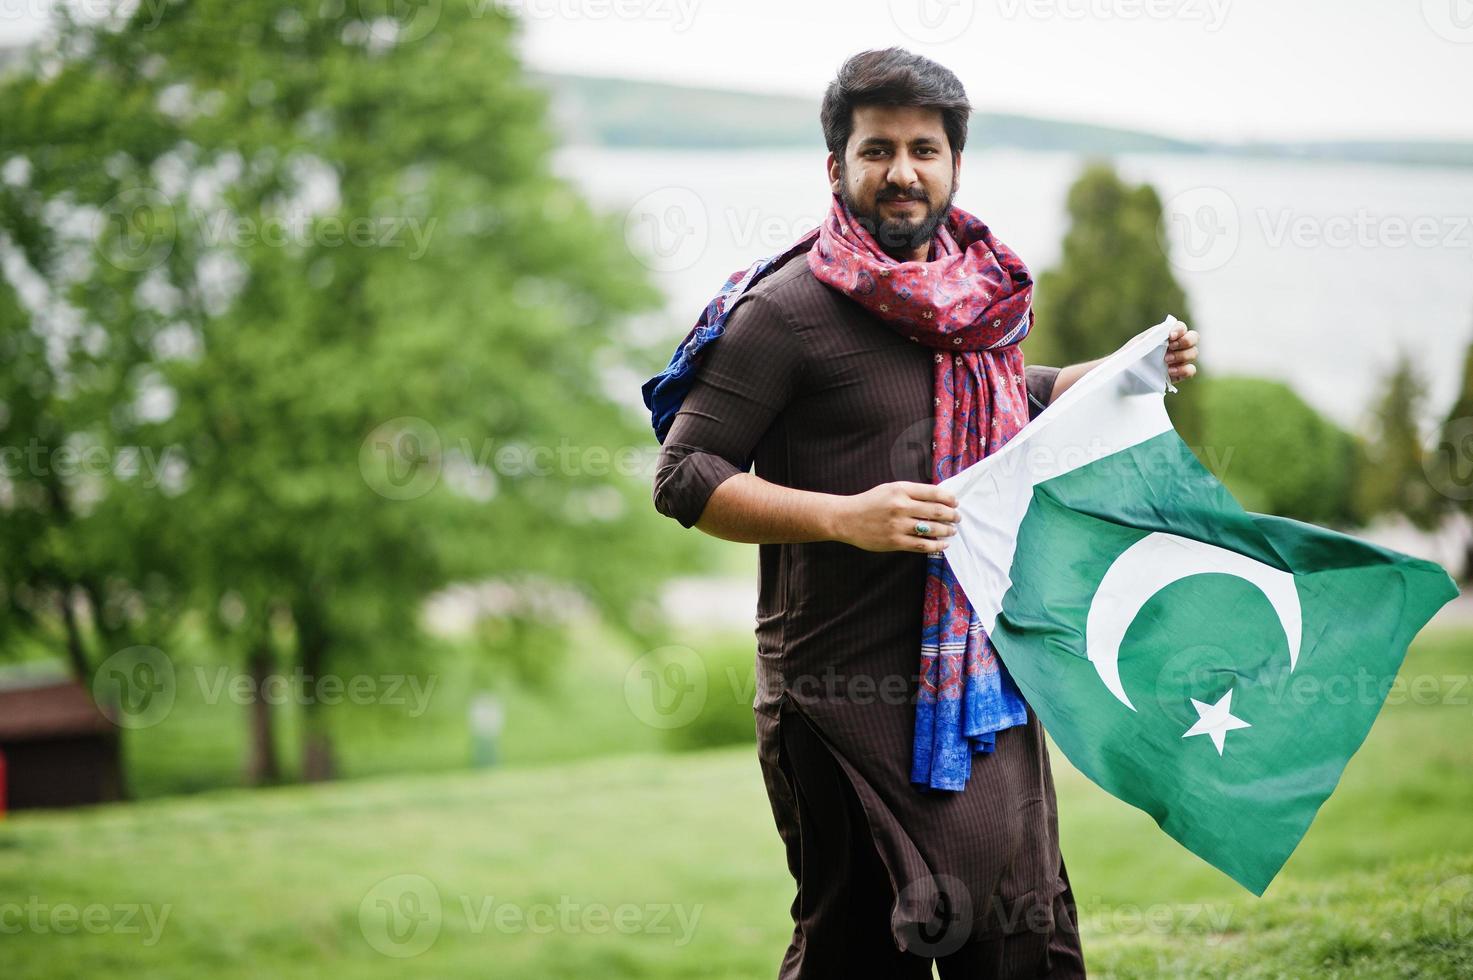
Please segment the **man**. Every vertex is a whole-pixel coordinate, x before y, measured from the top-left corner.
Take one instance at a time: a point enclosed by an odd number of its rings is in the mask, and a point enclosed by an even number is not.
[[[665,433],[653,492],[659,512],[723,539],[760,544],[756,725],[760,766],[798,892],[793,903],[794,930],[781,977],[930,977],[934,961],[943,977],[1083,976],[1074,905],[1058,843],[1054,789],[1041,726],[1026,705],[965,748],[962,774],[947,790],[916,776],[931,764],[918,733],[917,691],[935,693],[916,668],[935,590],[949,587],[940,556],[955,531],[956,501],[936,480],[991,450],[1094,365],[1026,369],[1016,345],[1031,325],[1031,281],[1023,264],[981,224],[953,207],[970,105],[954,74],[926,59],[895,48],[861,53],[845,62],[821,107],[833,204],[828,221],[783,255],[733,278],[663,375],[646,385],[646,401],[677,373],[688,376]],[[1195,374],[1196,333],[1173,336],[1168,360],[1174,380]],[[991,676],[1003,702],[1009,696],[994,657]]]

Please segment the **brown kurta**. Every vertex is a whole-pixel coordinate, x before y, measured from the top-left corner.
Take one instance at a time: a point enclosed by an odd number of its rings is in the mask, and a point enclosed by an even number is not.
[[[797,794],[782,758],[784,711],[798,710],[809,720],[852,784],[893,887],[892,932],[900,949],[924,949],[914,930],[933,916],[938,882],[950,893],[954,908],[971,908],[971,937],[984,938],[1052,928],[1056,898],[1067,888],[1058,843],[1055,795],[1042,728],[1030,709],[1027,724],[998,733],[995,752],[976,756],[964,792],[926,792],[909,782],[927,556],[918,552],[874,552],[832,542],[759,545],[760,577],[756,627],[758,755],[779,832],[787,846],[790,869],[803,887]],[[931,483],[934,350],[906,339],[850,299],[815,279],[801,255],[751,289],[731,312],[723,336],[702,351],[693,388],[684,401],[660,453],[654,488],[656,509],[691,528],[716,487],[752,457],[756,476],[787,487],[851,496],[892,480]],[[1035,413],[1047,403],[1057,369],[1028,368],[1030,407]]]

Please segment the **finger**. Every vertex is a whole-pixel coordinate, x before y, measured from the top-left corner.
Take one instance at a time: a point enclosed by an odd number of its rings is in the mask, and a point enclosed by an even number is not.
[[[1169,334],[1168,340],[1175,341],[1182,336],[1186,329],[1184,325],[1179,324],[1173,328]]]
[[[914,534],[915,523],[924,523],[928,529],[926,534],[916,536],[930,538],[942,538],[954,536],[957,532],[956,526],[939,520],[927,520],[911,523],[907,532]]]
[[[936,485],[902,481],[898,485],[908,493],[911,498],[918,501],[939,503],[949,507],[955,507],[957,503],[954,491]]]
[[[941,552],[947,548],[947,542],[912,536],[907,539],[907,547],[918,552],[930,553]]]
[[[937,517],[923,516],[918,516],[899,522],[901,532],[905,534],[929,538],[950,537],[957,533],[955,524]],[[916,530],[917,525],[924,525],[927,529],[926,534],[918,534]]]
[[[956,524],[961,520],[961,514],[957,508],[938,504],[921,507],[916,512],[919,516],[915,519],[935,523],[941,523]]]
[[[1174,350],[1191,348],[1197,346],[1199,338],[1197,332],[1193,330],[1189,330],[1179,335],[1170,348]]]
[[[1178,367],[1172,367],[1169,371],[1169,375],[1172,380],[1180,380],[1193,377],[1197,371],[1196,365],[1192,364],[1188,364]]]

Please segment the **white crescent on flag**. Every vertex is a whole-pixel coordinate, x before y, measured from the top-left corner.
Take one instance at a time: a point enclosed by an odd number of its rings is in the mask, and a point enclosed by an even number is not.
[[[1135,710],[1121,682],[1118,659],[1121,642],[1141,608],[1158,592],[1174,582],[1196,574],[1219,573],[1240,577],[1259,588],[1272,605],[1287,636],[1291,672],[1297,664],[1301,643],[1302,617],[1299,597],[1292,574],[1230,550],[1218,546],[1172,534],[1155,531],[1138,540],[1118,556],[1105,573],[1091,601],[1086,622],[1086,647],[1088,656],[1108,689],[1126,706]]]

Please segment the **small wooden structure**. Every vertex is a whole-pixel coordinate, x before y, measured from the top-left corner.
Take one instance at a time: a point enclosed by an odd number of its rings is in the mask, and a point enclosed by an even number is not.
[[[73,806],[120,800],[123,791],[118,730],[95,705],[89,691],[74,680],[39,679],[0,682],[0,754],[5,758],[3,794],[9,809]]]

